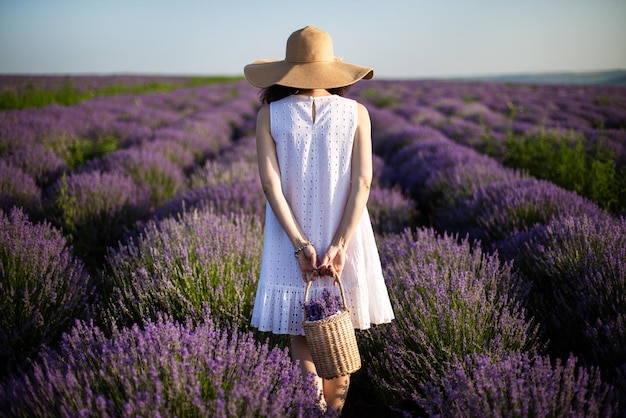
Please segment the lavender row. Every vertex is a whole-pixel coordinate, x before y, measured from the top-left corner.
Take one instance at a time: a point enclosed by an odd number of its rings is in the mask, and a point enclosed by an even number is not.
[[[617,392],[609,385],[603,383],[600,372],[595,368],[579,367],[576,357],[570,356],[565,362],[558,359],[553,362],[548,356],[530,355],[524,353],[514,352],[501,359],[495,359],[488,355],[479,355],[474,359],[454,363],[445,374],[424,385],[424,395],[417,401],[428,416],[552,416],[601,417],[620,416],[620,405]],[[471,367],[467,367],[468,362],[472,363]]]
[[[623,390],[624,379],[603,373],[587,361],[579,361],[568,353],[562,358],[546,354],[546,336],[541,333],[540,325],[525,307],[534,287],[516,272],[511,263],[504,263],[497,255],[485,253],[467,240],[451,234],[436,234],[432,228],[387,235],[380,243],[381,254],[396,318],[390,326],[381,326],[359,336],[368,368],[368,378],[374,382],[384,403],[398,409],[406,416],[436,415],[455,416],[459,414],[507,416],[526,416],[558,414],[566,410],[574,416],[618,416],[624,407],[619,398]]]
[[[167,93],[101,98],[70,107],[51,106],[44,109],[2,112],[0,169],[2,176],[0,180],[4,238],[2,268],[2,294],[7,312],[3,317],[1,347],[3,371],[17,367],[28,357],[34,357],[44,346],[55,346],[63,332],[68,331],[74,320],[94,315],[92,307],[105,297],[110,298],[104,262],[105,254],[120,243],[133,238],[159,207],[189,189],[190,178],[202,162],[215,157],[236,138],[236,129],[246,128],[246,120],[254,117],[256,98],[251,90],[238,91],[238,84],[226,84]],[[27,248],[41,248],[47,251],[58,251],[64,263],[80,264],[80,271],[71,274],[53,257]],[[13,243],[23,241],[22,234],[28,237],[23,249]],[[107,144],[94,155],[95,144]],[[76,157],[91,151],[81,160]],[[44,230],[36,235],[30,230]],[[107,316],[97,315],[104,322]]]
[[[188,319],[200,320],[208,307],[214,318],[226,323],[234,323],[243,328],[248,324],[252,309],[256,280],[260,267],[262,229],[258,218],[245,215],[217,215],[213,209],[207,208],[203,210],[192,210],[173,218],[149,222],[135,240],[122,245],[107,256],[107,269],[110,287],[105,293],[100,316],[108,325],[125,326],[142,323],[148,319],[155,319],[159,313],[166,313],[174,319],[183,322]]]
[[[43,219],[51,219],[59,230],[46,223],[45,228],[70,237],[71,244],[64,247],[97,267],[90,278],[89,312],[76,313],[70,306],[60,313],[52,309],[49,314],[65,319],[64,323],[35,336],[26,325],[25,338],[15,339],[15,334],[5,340],[6,369],[15,370],[29,357],[34,359],[48,347],[55,347],[62,332],[69,331],[74,319],[90,319],[109,333],[112,327],[145,324],[164,312],[178,321],[202,320],[205,307],[211,308],[211,317],[220,322],[247,327],[260,257],[261,231],[259,218],[264,215],[265,203],[258,180],[254,140],[244,134],[251,131],[252,101],[245,91],[238,93],[232,85],[226,94],[207,106],[206,116],[191,112],[186,106],[198,93],[190,90],[187,97],[157,95],[139,96],[130,101],[122,96],[100,100],[102,110],[89,115],[83,108],[94,108],[93,102],[66,109],[55,107],[39,111],[7,112],[14,119],[13,127],[24,125],[28,114],[39,116],[32,118],[31,136],[20,137],[8,145],[9,152],[2,161],[15,170],[6,179],[16,178],[15,172],[30,174],[37,204],[19,203],[30,214],[33,228]],[[375,187],[372,200],[375,208],[372,216],[380,231],[399,230],[411,221],[412,211],[406,209],[408,200],[398,191]],[[112,137],[115,148],[77,164],[69,164],[70,158],[83,144],[108,143]],[[37,284],[23,280],[19,268],[6,272],[17,281],[2,297],[12,305],[25,289]],[[42,291],[41,300],[26,300],[42,306],[56,297],[53,289]],[[28,312],[24,317],[6,323],[7,336],[28,320]],[[132,112],[134,107],[149,100],[157,112]],[[29,408],[47,396],[42,392],[32,395]],[[31,246],[48,246],[47,240],[32,238]],[[79,285],[64,290],[69,295],[81,295]],[[92,259],[95,253],[98,259],[108,253],[101,269]],[[66,125],[46,121],[54,112]],[[242,213],[252,217],[234,218],[220,214]],[[45,259],[38,259],[42,270],[50,268]],[[117,131],[111,125],[121,120],[125,125]],[[7,258],[14,256],[7,243]],[[4,131],[18,135],[5,124]],[[199,133],[197,142],[190,133]],[[166,110],[175,104],[175,111]]]
[[[492,158],[483,155],[468,147],[457,144],[438,130],[427,126],[415,125],[393,111],[371,106],[370,111],[373,122],[374,151],[386,162],[382,178],[385,185],[397,185],[417,202],[425,223],[431,224],[439,229],[460,232],[480,241],[486,246],[497,247],[498,243],[507,240],[516,233],[528,230],[538,224],[545,224],[556,217],[587,215],[594,218],[602,218],[610,216],[596,205],[572,192],[568,192],[547,181],[537,180],[515,170],[506,168]]]
[[[183,324],[163,316],[153,321],[148,319],[142,328],[115,329],[109,338],[93,323],[81,322],[64,338],[59,351],[46,351],[25,375],[12,377],[0,384],[0,405],[4,413],[14,416],[59,416],[63,417],[86,416],[119,417],[152,416],[207,416],[218,417],[279,416],[300,417],[323,416],[317,405],[319,401],[311,377],[303,377],[298,366],[291,361],[287,351],[257,343],[252,334],[239,331],[236,327],[227,331],[214,324],[207,313],[202,324]]]
[[[623,213],[626,208],[626,151],[624,145],[626,138],[626,89],[618,88],[559,86],[545,86],[538,88],[530,86],[489,83],[430,82],[374,82],[375,88],[360,85],[359,95],[379,107],[384,107],[413,125],[432,128],[450,139],[496,158],[506,165],[527,171],[532,175],[550,181],[593,200],[603,208],[614,213]]]
[[[478,82],[422,81],[374,81],[368,85],[358,84],[355,90],[364,98],[375,104],[382,104],[412,124],[431,127],[441,131],[447,136],[468,145],[477,145],[486,133],[499,137],[510,131],[521,134],[537,132],[541,130],[572,131],[580,133],[591,143],[602,143],[614,151],[621,165],[626,164],[626,88],[610,86],[531,85]]]
[[[589,201],[546,181],[537,180],[503,167],[494,160],[456,143],[436,129],[412,124],[397,112],[372,106],[370,110],[374,126],[374,148],[384,160],[388,169],[382,176],[388,185],[397,185],[417,202],[424,223],[478,242],[488,251],[500,251],[506,260],[514,260],[514,270],[531,289],[521,301],[540,326],[539,333],[543,341],[550,341],[547,353],[565,359],[570,352],[576,353],[584,367],[599,367],[606,379],[613,380],[622,387],[626,357],[624,350],[626,332],[622,312],[626,311],[624,300],[626,282],[625,225],[622,219],[616,219]],[[408,386],[383,382],[382,386],[401,393]],[[421,328],[415,324],[411,330],[398,335],[414,335]]]
[[[62,234],[48,223],[32,224],[20,208],[15,208],[9,213],[0,212],[0,270],[2,279],[0,286],[0,376],[12,370],[29,358],[34,358],[43,347],[56,345],[62,336],[73,324],[76,319],[86,319],[93,314],[91,307],[95,297],[94,284],[83,263],[73,255],[71,248]]]
[[[247,357],[255,369],[273,367],[256,355],[267,348],[255,347],[233,353],[234,333],[227,337],[223,327],[246,328],[259,265],[261,238],[259,221],[243,215],[231,218],[204,210],[149,223],[136,244],[131,242],[110,255],[108,271],[112,287],[110,299],[102,301],[89,323],[78,324],[65,338],[58,351],[44,351],[31,370],[3,380],[0,389],[0,398],[20,414],[59,408],[61,414],[76,415],[83,408],[112,416],[150,408],[161,411],[220,410],[222,404],[231,405],[227,417],[241,412],[242,404],[250,403],[252,408],[263,407],[245,397],[248,391],[232,393],[232,384],[272,391],[278,387],[269,384],[265,374],[249,373],[240,360]],[[367,370],[385,404],[413,413],[423,408],[445,407],[433,395],[436,388],[457,393],[460,382],[444,380],[455,370],[469,370],[485,356],[493,362],[506,362],[509,355],[519,351],[540,352],[544,346],[535,324],[521,305],[529,290],[508,265],[451,235],[438,236],[432,229],[388,235],[380,240],[381,255],[397,319],[392,323],[358,335]],[[613,396],[615,389],[595,376],[592,381],[583,380],[589,402],[605,411],[619,407]],[[563,386],[544,395],[544,404],[574,406],[580,385],[565,382]],[[194,383],[209,371],[222,370],[215,361],[237,361],[237,374],[210,379],[213,389],[203,390],[205,383]],[[210,335],[222,335],[216,340],[202,336],[207,318],[219,325]],[[523,388],[534,393],[547,390],[545,381],[530,381]],[[489,385],[493,375],[475,374],[472,385]],[[295,392],[303,383],[281,380],[282,389]],[[529,362],[505,370],[511,373],[528,373]],[[551,369],[545,361],[540,372],[563,373],[562,365]],[[586,375],[588,368],[570,366],[564,371]],[[506,375],[496,382],[503,391],[510,390]],[[511,396],[514,403],[529,402],[521,390],[518,397]],[[486,402],[478,393],[471,402]],[[106,322],[101,332],[93,322]],[[154,388],[147,394],[135,388]],[[136,321],[137,326],[118,328]],[[161,320],[164,311],[170,319]],[[470,402],[461,398],[454,402]]]
[[[0,139],[6,151],[0,161],[0,168],[4,174],[0,183],[2,195],[1,208],[8,212],[14,205],[20,206],[34,220],[48,219],[63,230],[80,255],[88,264],[97,266],[109,246],[114,246],[137,222],[145,219],[170,200],[189,190],[190,176],[205,161],[213,159],[239,135],[238,129],[249,129],[255,113],[256,99],[253,92],[234,82],[221,85],[181,90],[164,94],[129,95],[101,98],[70,107],[50,106],[46,108],[3,112],[0,127]]]
[[[40,199],[46,204],[52,199],[56,222],[68,219],[64,231],[79,223],[75,234],[101,221],[104,226],[93,231],[114,231],[115,226],[126,225],[114,234],[122,243],[109,251],[102,274],[109,288],[100,287],[97,319],[107,328],[135,323],[150,324],[163,311],[179,320],[203,318],[202,309],[210,305],[212,318],[245,327],[256,275],[264,199],[256,179],[255,152],[249,133],[253,106],[250,91],[243,89],[236,98],[231,85],[210,109],[217,124],[220,107],[225,112],[229,135],[211,144],[210,150],[196,154],[193,147],[183,146],[189,124],[201,111],[190,110],[195,90],[175,101],[176,95],[163,95],[150,118],[130,113],[137,100],[149,102],[153,95],[133,97],[126,113],[113,113],[140,134],[115,137],[120,149],[107,152],[54,178]],[[374,337],[362,336],[361,343],[380,391],[392,403],[408,403],[423,409],[421,383],[449,374],[447,363],[459,361],[469,373],[470,365],[463,356],[486,351],[498,361],[516,350],[541,351],[550,334],[539,334],[531,317],[535,298],[525,269],[521,281],[512,266],[501,266],[497,257],[472,251],[468,240],[457,246],[455,237],[437,237],[433,232],[417,231],[415,235],[390,235],[381,241],[384,266],[399,319],[389,328],[374,329]],[[512,182],[531,180],[451,141],[437,130],[414,127],[397,113],[371,108],[374,129],[376,177],[370,207],[380,233],[400,232],[404,226],[437,219],[436,226],[444,231],[448,222],[441,213],[463,203],[479,213],[484,207],[474,201],[475,184],[494,187],[504,176]],[[474,238],[485,233],[485,248],[503,248],[519,236],[515,228],[531,232],[563,213],[558,201],[537,220],[519,215],[512,209],[507,216],[486,215],[481,224],[466,226]],[[169,154],[174,167],[157,158],[152,173],[150,159],[141,157],[149,145]],[[170,193],[161,192],[166,176],[183,173],[184,184],[180,190]],[[607,316],[612,325],[604,335],[616,344],[620,342],[620,322]],[[387,346],[379,345],[389,337],[398,362],[385,365]],[[153,132],[166,132],[179,139],[164,147]],[[54,154],[72,155],[66,140],[57,140]],[[608,344],[604,352],[615,366],[623,357]],[[124,220],[142,218],[141,211],[156,217],[139,225]],[[605,387],[593,383],[591,397],[600,399]],[[558,189],[546,182],[537,195],[547,195]],[[158,114],[169,114],[172,120],[151,126]],[[514,200],[513,208],[527,204],[528,193]],[[479,201],[498,200],[498,192],[483,195]],[[596,262],[610,271],[619,272],[605,259]],[[525,240],[529,255],[540,241]],[[212,124],[200,121],[192,126],[199,131]],[[498,320],[496,328],[486,320],[471,321],[492,316]],[[113,189],[118,182],[125,185],[109,196],[106,185]],[[555,245],[571,232],[549,238]],[[410,301],[422,302],[426,310],[417,310]],[[410,374],[386,374],[387,367]],[[619,292],[619,273],[616,278],[612,292]],[[228,290],[223,297],[214,290],[219,287]],[[586,213],[586,203],[574,209]],[[602,287],[594,298],[602,302]],[[543,269],[540,263],[530,262],[530,266]],[[94,142],[109,135],[90,137]],[[560,286],[554,281],[555,297]],[[604,219],[610,218],[593,206]],[[156,168],[168,168],[162,174]]]
[[[388,235],[380,241],[381,259],[396,318],[390,325],[379,326],[362,336],[360,343],[364,350],[369,376],[381,392],[385,403],[402,407],[415,413],[419,411],[418,405],[413,403],[421,395],[419,387],[445,373],[449,362],[483,352],[495,358],[501,358],[511,351],[520,350],[537,351],[544,346],[538,335],[538,331],[520,304],[529,289],[512,273],[510,265],[502,265],[497,257],[482,253],[479,249],[472,250],[469,242],[452,235],[440,235],[431,229],[420,229],[413,231],[407,229],[403,233]]]
[[[599,366],[606,377],[626,376],[626,218],[615,219],[607,217],[591,217],[585,215],[577,217],[567,216],[536,227],[526,233],[519,233],[500,250],[508,258],[514,260],[518,269],[532,286],[533,290],[528,298],[528,306],[542,326],[545,334],[550,340],[550,352],[564,359],[572,352],[585,363]]]

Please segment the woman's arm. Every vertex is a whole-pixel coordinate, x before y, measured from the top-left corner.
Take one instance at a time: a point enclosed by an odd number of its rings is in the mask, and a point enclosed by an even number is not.
[[[353,145],[351,167],[351,177],[350,192],[340,222],[330,246],[321,261],[321,268],[339,278],[345,262],[345,249],[356,228],[366,206],[369,196],[373,173],[372,168],[371,124],[368,111],[362,104],[358,104],[358,121]]]
[[[274,214],[292,243],[295,250],[309,242],[297,221],[294,214],[285,197],[282,190],[280,169],[277,156],[275,143],[270,130],[270,108],[267,104],[258,112],[256,130],[257,156],[260,179],[263,190]],[[307,273],[312,273],[317,266],[317,253],[311,244],[302,249],[298,257],[298,261],[304,281],[307,281]],[[291,254],[285,254],[285,257],[294,256]]]

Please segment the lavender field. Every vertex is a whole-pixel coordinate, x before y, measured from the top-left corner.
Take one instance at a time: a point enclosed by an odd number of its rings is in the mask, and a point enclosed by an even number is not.
[[[0,416],[209,416],[216,417],[273,416],[317,417],[316,400],[289,357],[285,338],[261,333],[249,327],[261,257],[265,201],[257,176],[254,124],[259,103],[256,90],[241,80],[192,87],[177,79],[112,79],[108,83],[176,83],[177,87],[153,92],[97,95],[71,105],[23,106],[0,111]],[[366,104],[372,119],[375,176],[368,206],[375,229],[387,284],[397,318],[393,323],[357,332],[364,368],[355,374],[343,416],[492,416],[623,416],[626,412],[626,202],[626,87],[535,85],[476,82],[382,80],[358,83],[348,94]],[[107,78],[73,80],[76,91],[106,90]],[[0,77],[0,92],[19,91],[26,80]],[[64,81],[27,79],[31,90],[56,89]]]

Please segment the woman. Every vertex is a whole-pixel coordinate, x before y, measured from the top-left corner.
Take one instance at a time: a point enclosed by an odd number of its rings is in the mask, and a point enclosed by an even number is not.
[[[261,271],[252,318],[252,325],[262,331],[291,335],[291,354],[300,364],[304,373],[316,373],[302,328],[305,284],[312,280],[310,298],[320,298],[324,288],[333,291],[335,277],[341,277],[354,328],[367,329],[373,324],[390,322],[394,317],[383,276],[373,231],[366,208],[372,176],[371,126],[368,112],[363,105],[342,96],[347,87],[362,79],[372,79],[373,69],[343,62],[334,56],[332,41],[328,33],[315,27],[308,26],[291,34],[287,41],[285,60],[257,61],[243,68],[246,78],[252,85],[262,88],[261,99],[265,105],[258,113],[256,134],[259,172],[262,186],[267,199],[265,234]],[[350,376],[343,376],[333,379],[317,379],[318,388],[328,406],[340,412],[345,402]]]

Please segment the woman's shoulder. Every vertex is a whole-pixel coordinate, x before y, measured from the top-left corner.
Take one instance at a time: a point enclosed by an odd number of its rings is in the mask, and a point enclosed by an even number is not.
[[[357,114],[359,118],[360,119],[364,118],[369,119],[369,111],[368,111],[366,106],[363,104],[355,100],[357,110]]]
[[[270,118],[270,104],[264,104],[259,110],[257,114],[257,123],[259,123],[264,120],[269,120]]]

